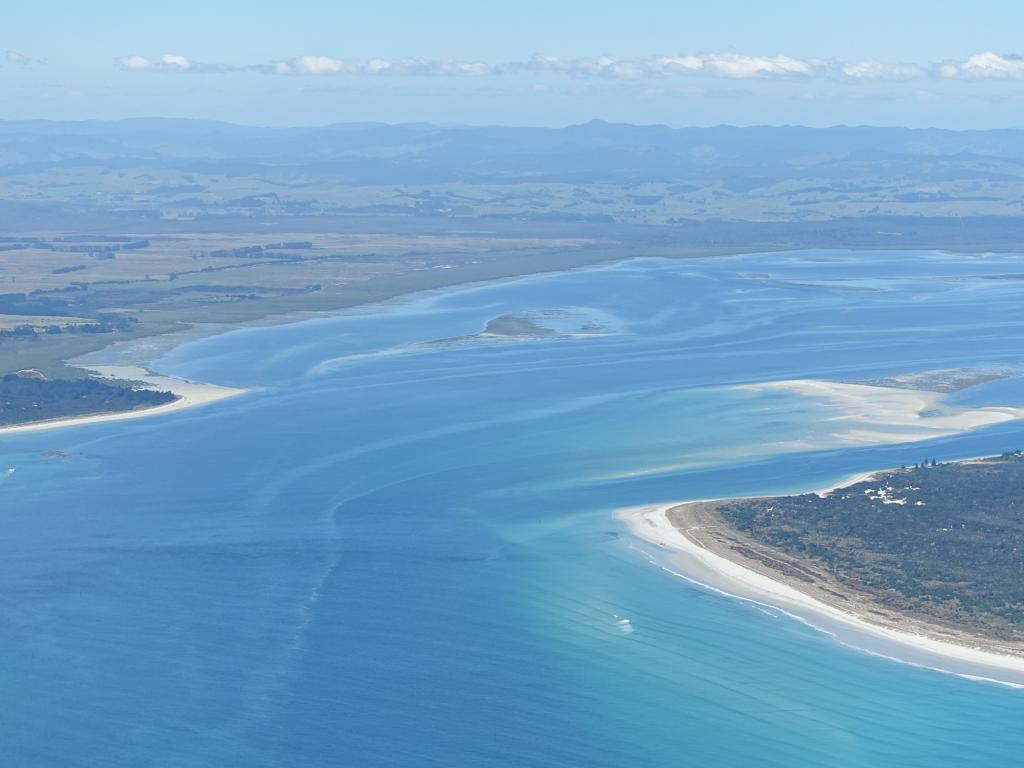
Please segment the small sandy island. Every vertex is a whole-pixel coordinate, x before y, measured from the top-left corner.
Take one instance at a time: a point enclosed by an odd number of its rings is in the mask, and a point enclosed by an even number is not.
[[[841,415],[829,419],[835,436],[842,444],[876,444],[910,442],[940,437],[1024,417],[1024,409],[1004,406],[962,408],[943,405],[943,392],[920,389],[803,379],[740,385],[737,389],[752,391],[785,391],[825,401],[839,410]]]
[[[118,412],[100,413],[0,427],[0,436],[56,429],[73,426],[113,421],[137,419],[203,405],[244,394],[247,390],[189,381],[184,379],[155,374],[140,366],[114,365],[82,365],[85,369],[102,378],[138,382],[145,388],[157,390],[169,391],[176,396],[175,400],[158,406]]]
[[[805,563],[791,559],[781,560],[759,549],[720,521],[714,511],[717,505],[732,499],[709,499],[697,501],[640,506],[621,509],[615,514],[635,536],[660,548],[667,557],[659,558],[667,571],[729,596],[776,608],[829,634],[846,645],[894,660],[974,679],[1024,688],[1024,648],[1003,644],[919,621],[895,612],[883,610],[860,595],[833,589],[831,584],[802,573]],[[821,495],[874,477],[871,472],[850,477],[838,484],[815,491]]]

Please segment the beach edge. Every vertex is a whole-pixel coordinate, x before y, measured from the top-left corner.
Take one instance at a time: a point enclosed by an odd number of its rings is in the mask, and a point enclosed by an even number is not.
[[[614,515],[636,539],[655,546],[668,557],[663,569],[676,576],[728,597],[776,609],[835,638],[853,649],[899,662],[973,679],[1024,689],[1024,656],[1001,652],[979,640],[977,644],[954,642],[927,634],[898,629],[869,619],[855,611],[845,610],[806,593],[787,583],[709,549],[670,521],[667,512],[678,507],[701,504],[724,503],[741,497],[687,500],[625,507],[614,510]],[[812,492],[820,495],[870,479],[886,469],[850,475],[838,483]],[[878,643],[857,642],[871,637]]]
[[[146,389],[169,391],[175,396],[175,400],[155,406],[123,411],[101,412],[42,421],[14,424],[0,427],[0,438],[12,435],[47,431],[94,424],[141,419],[203,406],[245,394],[251,390],[192,381],[182,378],[157,374],[142,366],[101,365],[83,364],[78,366],[103,379],[141,382]]]

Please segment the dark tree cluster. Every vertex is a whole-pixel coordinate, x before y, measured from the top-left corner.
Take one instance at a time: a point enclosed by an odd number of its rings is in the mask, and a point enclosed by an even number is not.
[[[794,556],[809,559],[826,568],[839,581],[870,592],[887,605],[953,623],[970,626],[1003,636],[1024,637],[1024,454],[1012,452],[996,458],[969,462],[940,463],[932,458],[912,468],[886,473],[821,497],[815,494],[735,501],[722,505],[718,511],[728,523],[756,540]]]
[[[127,386],[104,383],[90,379],[61,379],[49,380],[30,378],[9,374],[0,379],[0,425],[7,425],[55,419],[96,413],[117,412],[155,406],[173,401],[175,397],[172,392],[137,389]]]
[[[110,333],[126,330],[138,321],[134,318],[119,316],[111,319],[105,319],[94,322],[72,324],[64,326],[54,324],[40,327],[25,324],[17,326],[11,329],[0,330],[0,340],[7,339],[35,339],[42,335],[55,335],[65,333]]]
[[[215,258],[230,257],[248,257],[264,255],[273,255],[273,251],[286,250],[308,250],[313,248],[313,243],[309,241],[294,241],[292,242],[284,242],[261,245],[244,246],[228,249],[218,249],[210,251],[208,255]]]

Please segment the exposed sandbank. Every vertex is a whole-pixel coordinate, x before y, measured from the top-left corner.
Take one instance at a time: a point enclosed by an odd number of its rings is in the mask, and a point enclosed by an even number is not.
[[[829,419],[839,441],[850,444],[876,444],[910,442],[946,436],[1023,417],[1024,409],[1004,406],[962,408],[944,405],[942,393],[932,391],[804,379],[742,385],[737,388],[753,391],[786,391],[823,400],[838,408],[843,414]]]

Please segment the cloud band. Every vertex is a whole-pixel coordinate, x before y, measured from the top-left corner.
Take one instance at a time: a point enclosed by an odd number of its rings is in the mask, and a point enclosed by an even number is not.
[[[230,65],[195,62],[180,54],[166,54],[154,59],[135,54],[120,57],[115,61],[121,69],[130,72],[202,73],[253,72],[281,76],[457,76],[480,77],[523,72],[556,73],[575,78],[630,80],[686,76],[749,80],[753,79],[875,81],[901,81],[935,79],[1024,79],[1024,56],[983,52],[961,61],[952,60],[925,65],[867,60],[849,62],[821,59],[804,59],[781,55],[762,56],[731,53],[712,53],[625,59],[609,56],[567,59],[538,54],[527,60],[496,64],[442,60],[373,58],[364,60],[343,59],[322,55],[304,55],[268,64]]]

